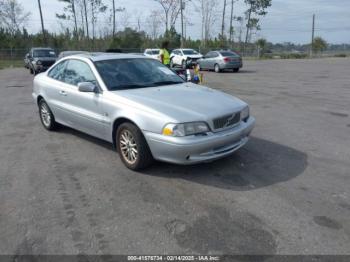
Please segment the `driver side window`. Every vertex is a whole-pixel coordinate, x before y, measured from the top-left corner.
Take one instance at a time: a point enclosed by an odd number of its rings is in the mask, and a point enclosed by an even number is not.
[[[89,65],[82,61],[71,59],[73,60],[69,60],[68,64],[65,71],[65,82],[69,84],[77,86],[79,83],[84,82],[91,82],[95,84],[97,83],[96,79],[92,71],[91,70]]]
[[[56,80],[60,81],[64,81],[64,70],[66,66],[67,62],[68,61],[64,61],[60,63],[59,63],[49,71],[48,76]]]

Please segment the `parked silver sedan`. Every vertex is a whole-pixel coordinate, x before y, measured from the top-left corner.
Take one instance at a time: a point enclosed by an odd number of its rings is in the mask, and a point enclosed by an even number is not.
[[[250,116],[248,105],[239,99],[218,91],[205,87],[186,82],[175,73],[154,59],[132,55],[122,54],[82,54],[63,58],[54,64],[47,72],[37,75],[34,80],[33,89],[33,97],[39,108],[39,116],[44,127],[49,130],[55,129],[58,123],[76,129],[114,144],[124,164],[130,169],[137,170],[144,168],[151,164],[154,159],[179,164],[191,164],[212,161],[229,155],[246,144],[255,122],[254,118]]]
[[[224,70],[233,70],[234,72],[238,72],[240,68],[242,68],[243,64],[242,59],[240,55],[232,51],[211,51],[206,54],[202,59],[198,60],[198,64],[201,70],[213,70],[218,73]]]

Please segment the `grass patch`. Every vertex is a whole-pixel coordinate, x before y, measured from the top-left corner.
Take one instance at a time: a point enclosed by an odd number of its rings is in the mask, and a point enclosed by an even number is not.
[[[23,67],[24,65],[22,60],[0,60],[0,69],[15,67]]]

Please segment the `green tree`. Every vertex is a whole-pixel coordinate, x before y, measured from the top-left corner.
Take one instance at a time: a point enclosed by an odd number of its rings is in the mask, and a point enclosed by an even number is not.
[[[312,47],[315,53],[318,53],[323,51],[327,48],[328,44],[327,43],[323,38],[319,37],[315,37],[313,42]]]
[[[0,0],[0,24],[9,31],[11,35],[15,35],[15,33],[21,29],[21,28],[25,23],[29,17],[30,16],[30,12],[25,12],[21,4],[16,0]]]
[[[267,13],[266,9],[272,5],[272,0],[244,0],[245,2],[248,6],[248,10],[245,12],[247,21],[246,37],[245,42],[245,46],[247,45],[250,31],[255,28],[258,30],[260,29],[259,26],[259,19],[257,18],[253,18],[253,15],[260,16],[265,16]]]
[[[71,18],[71,16],[69,14],[69,13],[73,15],[72,16],[74,21],[74,32],[75,36],[77,36],[78,28],[77,22],[77,18],[75,4],[75,0],[59,0],[57,1],[62,2],[66,4],[66,5],[64,8],[64,13],[60,14],[56,13],[56,17],[59,19],[66,20],[70,20]],[[67,11],[68,14],[66,14]]]

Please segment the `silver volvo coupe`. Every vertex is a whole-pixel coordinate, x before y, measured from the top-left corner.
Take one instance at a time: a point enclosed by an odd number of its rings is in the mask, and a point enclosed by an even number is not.
[[[53,130],[60,124],[65,125],[114,144],[124,164],[130,169],[139,170],[150,165],[154,159],[179,164],[192,164],[212,161],[230,155],[247,143],[249,135],[254,127],[255,119],[250,116],[248,104],[227,94],[202,86],[186,82],[175,73],[156,60],[135,55],[119,54],[100,54],[82,54],[66,57],[58,61],[46,72],[40,74],[35,77],[33,87],[33,97],[39,108],[39,116],[44,127],[49,130]]]

